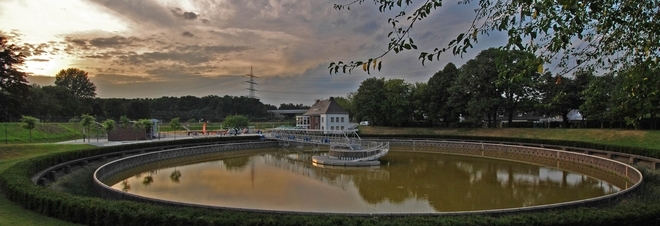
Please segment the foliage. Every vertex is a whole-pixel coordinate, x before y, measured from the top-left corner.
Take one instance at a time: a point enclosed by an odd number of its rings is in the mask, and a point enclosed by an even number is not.
[[[476,120],[480,120],[485,117],[489,128],[494,127],[493,123],[497,117],[498,110],[503,103],[503,98],[500,90],[497,86],[497,82],[499,74],[496,63],[500,50],[495,48],[491,48],[481,52],[473,59],[467,61],[460,69],[460,74],[456,81],[452,87],[452,98],[455,92],[462,96],[463,102],[467,104],[465,111],[466,115]]]
[[[35,128],[38,121],[38,119],[30,116],[22,116],[21,121],[22,122],[25,124],[23,126],[26,130],[27,128],[30,132],[30,136],[29,138],[31,144],[32,138],[32,129],[34,129]]]
[[[81,116],[81,120],[80,123],[83,128],[83,132],[84,138],[83,136],[83,141],[84,141],[86,137],[89,142],[89,134],[91,133],[90,126],[95,123],[95,118],[92,116],[88,114],[84,114]]]
[[[383,108],[383,100],[387,100],[387,98],[384,78],[368,78],[361,83],[357,91],[353,97],[353,102],[355,117],[358,121],[369,121],[371,125],[384,125],[386,122],[386,114]]]
[[[583,91],[582,95],[584,95],[585,99],[584,103],[579,108],[580,112],[582,112],[583,116],[589,119],[601,120],[601,128],[603,128],[603,120],[614,117],[610,110],[610,98],[612,98],[612,91],[614,88],[614,74],[607,74],[609,75],[600,76],[592,78]]]
[[[529,62],[533,62],[537,61],[536,57],[528,52],[518,51],[499,51],[496,61],[498,76],[496,82],[496,86],[501,92],[504,99],[502,106],[508,114],[508,124],[512,123],[513,114],[517,111],[522,110],[530,110],[530,103],[537,94],[535,88],[539,80],[543,68],[540,63],[535,66],[530,67]],[[526,104],[528,106],[522,106]]]
[[[385,83],[386,102],[382,102],[382,111],[387,112],[384,116],[386,122],[385,125],[401,126],[406,125],[412,120],[412,99],[411,101],[412,93],[412,85],[406,82],[402,79],[388,79]]]
[[[276,109],[280,110],[284,110],[301,109],[308,109],[311,107],[306,105],[300,104],[295,104],[291,103],[285,104],[287,103],[281,103],[279,107]]]
[[[55,76],[55,84],[56,86],[65,88],[72,94],[74,98],[78,99],[89,98],[94,98],[96,95],[96,87],[90,80],[86,71],[75,68],[67,68],[69,69],[59,71]]]
[[[428,104],[429,120],[431,124],[442,121],[447,127],[450,122],[454,122],[458,121],[458,114],[454,115],[454,107],[449,101],[452,95],[449,91],[453,81],[458,77],[459,71],[453,63],[448,63],[442,70],[435,73],[429,80],[427,84],[429,90],[428,94],[430,99]]]
[[[568,113],[572,110],[578,109],[585,103],[584,92],[590,81],[594,76],[591,71],[575,71],[573,78],[568,77],[566,78],[559,77],[555,78],[549,73],[544,74],[542,77],[539,89],[541,93],[541,104],[537,107],[542,111],[548,115],[560,115],[563,120],[563,128],[569,128],[569,124]]]
[[[18,69],[24,62],[25,56],[21,51],[20,47],[13,44],[7,44],[7,37],[0,36],[0,102],[2,103],[0,106],[0,119],[7,121],[9,116],[17,117],[21,115],[24,104],[24,98],[26,98],[28,90],[28,82],[26,78],[26,74]]]
[[[240,115],[236,115],[232,116],[226,116],[222,124],[223,128],[247,128],[249,124],[249,120],[246,116]]]
[[[181,125],[179,121],[179,117],[175,117],[177,118],[172,118],[169,123],[169,125],[172,129],[177,130],[181,128]]]
[[[115,121],[111,119],[106,119],[102,124],[103,127],[106,132],[108,132],[114,130],[116,125]]]
[[[192,96],[176,97],[146,98],[127,99],[121,98],[111,98],[77,99],[66,88],[57,86],[34,86],[30,88],[30,99],[25,108],[30,114],[44,116],[48,116],[61,119],[88,113],[100,118],[110,118],[117,120],[123,115],[133,118],[157,118],[165,120],[169,120],[174,117],[179,117],[182,122],[191,119],[196,120],[202,118],[206,121],[221,121],[225,116],[237,114],[247,116],[252,120],[265,121],[272,116],[266,111],[277,107],[262,103],[258,99],[242,97],[224,96],[214,96],[196,97]]]
[[[483,35],[488,35],[494,32],[505,32],[508,36],[507,48],[520,50],[532,53],[540,53],[543,60],[547,62],[560,57],[561,75],[575,68],[603,68],[611,70],[627,65],[647,61],[657,63],[660,52],[660,29],[657,29],[658,13],[658,2],[654,0],[631,1],[617,0],[578,1],[572,0],[559,1],[549,0],[540,0],[536,1],[522,0],[495,1],[491,0],[464,0],[458,4],[472,4],[476,7],[473,22],[448,43],[429,48],[420,52],[418,58],[423,65],[425,61],[439,60],[440,54],[450,51],[455,55],[462,55]],[[380,59],[389,52],[413,51],[417,49],[413,36],[413,26],[419,21],[432,16],[443,4],[443,0],[428,0],[420,4],[415,4],[409,0],[404,1],[374,0],[374,5],[383,13],[391,11],[396,13],[386,21],[392,26],[392,31],[387,35],[390,39],[387,50],[380,55],[367,60],[331,63],[329,67],[331,73],[346,72],[360,66],[368,73],[372,64],[380,69]],[[366,0],[355,0],[345,4],[334,4],[336,10],[348,9],[355,4],[361,4]],[[539,62],[528,61],[531,67]],[[443,19],[432,17],[435,21]]]
[[[130,123],[130,119],[124,115],[123,114],[120,118],[120,122],[123,129],[124,128],[128,127]]]

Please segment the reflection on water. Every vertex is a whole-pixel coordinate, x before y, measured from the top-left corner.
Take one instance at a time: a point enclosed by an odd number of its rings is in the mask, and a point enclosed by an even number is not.
[[[409,213],[463,211],[521,207],[556,203],[595,197],[617,192],[625,185],[625,179],[607,182],[588,176],[550,167],[508,161],[452,155],[392,151],[382,159],[379,168],[352,168],[318,167],[312,165],[310,154],[269,150],[258,154],[207,161],[201,163],[160,168],[142,172],[133,172],[134,176],[113,184],[113,188],[148,197],[191,203],[241,208],[313,212],[388,213]]]

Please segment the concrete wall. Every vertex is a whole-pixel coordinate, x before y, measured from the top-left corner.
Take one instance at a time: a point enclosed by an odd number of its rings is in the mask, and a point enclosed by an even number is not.
[[[639,186],[642,180],[642,174],[636,169],[621,162],[593,155],[545,148],[524,146],[486,143],[453,141],[423,140],[378,140],[378,142],[385,142],[389,141],[391,146],[402,145],[409,146],[414,151],[433,152],[495,158],[543,164],[563,163],[584,170],[591,170],[595,173],[600,173],[599,178],[605,178],[611,176],[626,178],[630,182],[630,186],[623,188],[620,192],[600,197],[563,203],[519,208],[463,212],[447,212],[424,214],[417,215],[452,215],[485,214],[493,215],[520,212],[545,211],[550,209],[571,208],[578,206],[591,206],[609,202],[614,199],[629,192]],[[95,187],[104,198],[123,199],[179,206],[189,206],[216,209],[229,209],[245,211],[254,211],[252,210],[238,209],[223,207],[181,203],[139,196],[113,189],[101,182],[130,169],[158,162],[163,162],[184,157],[190,157],[212,153],[242,153],[247,149],[273,147],[277,146],[279,142],[256,142],[252,143],[228,144],[166,150],[137,155],[117,160],[106,164],[97,169],[94,175]],[[385,215],[400,215],[398,214],[381,214]],[[265,211],[269,212],[282,212],[280,211]]]

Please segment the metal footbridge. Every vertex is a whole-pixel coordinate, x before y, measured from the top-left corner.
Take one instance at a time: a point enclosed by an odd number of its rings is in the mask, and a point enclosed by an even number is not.
[[[389,150],[389,142],[384,142],[362,141],[355,130],[320,130],[300,129],[276,128],[264,134],[266,138],[280,141],[281,146],[287,147],[292,143],[318,145],[325,145],[330,146],[329,158],[338,161],[357,162],[370,161],[374,161],[387,154]]]

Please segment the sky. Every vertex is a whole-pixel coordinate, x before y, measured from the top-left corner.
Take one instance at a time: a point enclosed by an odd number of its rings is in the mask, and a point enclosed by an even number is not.
[[[164,96],[199,96],[216,95],[247,96],[249,86],[247,73],[256,76],[255,96],[265,103],[275,105],[286,103],[312,105],[316,99],[326,99],[331,96],[344,96],[357,90],[361,82],[369,77],[400,78],[410,83],[425,82],[450,61],[459,66],[476,55],[481,50],[506,44],[506,37],[500,33],[482,36],[476,46],[461,57],[448,53],[441,56],[440,61],[426,62],[424,67],[417,59],[419,52],[445,46],[472,22],[474,5],[460,5],[455,2],[448,2],[429,17],[415,24],[412,35],[420,50],[396,54],[392,52],[384,57],[382,70],[370,74],[358,70],[348,74],[329,74],[328,64],[339,61],[363,60],[380,55],[386,50],[389,39],[387,35],[392,29],[387,20],[393,13],[381,13],[371,1],[352,6],[350,10],[333,10],[333,3],[348,3],[352,0],[257,0],[94,0],[0,0],[0,34],[9,38],[9,42],[23,47],[26,61],[22,69],[28,73],[28,82],[43,85],[54,85],[54,75],[62,69],[75,68],[87,71],[91,80],[97,87],[97,96],[101,98],[156,98]]]

